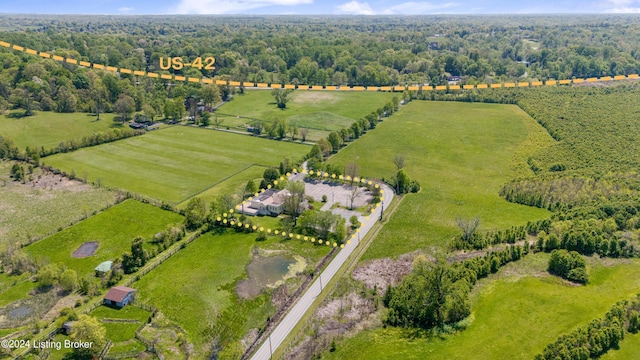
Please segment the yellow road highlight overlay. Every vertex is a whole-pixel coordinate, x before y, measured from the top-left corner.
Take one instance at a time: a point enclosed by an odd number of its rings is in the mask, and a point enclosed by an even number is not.
[[[84,67],[109,71],[118,73],[177,81],[196,83],[237,86],[253,87],[267,89],[292,89],[316,91],[363,91],[402,92],[406,90],[413,91],[443,91],[504,88],[524,88],[546,86],[567,85],[585,83],[627,80],[640,78],[639,74],[620,75],[585,78],[566,79],[560,80],[551,79],[544,81],[521,82],[513,83],[472,84],[462,85],[454,84],[433,86],[429,85],[385,86],[332,86],[310,85],[279,84],[243,82],[177,75],[171,74],[162,74],[105,65],[54,55],[43,51],[39,51],[6,42],[0,40],[0,46],[14,50],[25,52],[32,55],[37,55],[43,58],[50,58],[54,60]]]

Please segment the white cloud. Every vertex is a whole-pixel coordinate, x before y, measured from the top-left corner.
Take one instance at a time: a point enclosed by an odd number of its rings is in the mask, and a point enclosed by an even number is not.
[[[122,12],[130,12],[135,9],[132,7],[121,7],[117,9],[119,10],[117,11]]]
[[[625,13],[631,14],[640,13],[640,7],[624,7],[622,8],[612,8],[607,10],[607,12],[612,13],[620,13],[624,14]]]
[[[375,13],[368,3],[365,2],[361,3],[355,0],[351,0],[353,1],[336,6],[336,13],[339,14],[362,15],[374,15]]]
[[[451,2],[440,4],[428,2],[407,2],[392,6],[382,12],[384,14],[404,14],[408,15],[419,14],[430,14],[445,9],[459,6],[458,3]]]
[[[247,10],[277,5],[280,6],[293,6],[305,4],[311,4],[314,0],[181,0],[175,10],[176,13],[181,14],[236,14],[241,13]]]
[[[459,3],[450,2],[444,3],[418,2],[410,1],[391,6],[383,10],[375,10],[366,2],[359,2],[356,0],[351,0],[353,1],[336,6],[336,13],[339,14],[366,15],[375,15],[379,14],[384,15],[405,15],[428,14],[436,13],[444,9],[458,7]]]
[[[605,12],[612,13],[640,13],[640,1],[636,0],[608,0],[607,2],[611,7],[607,8]]]

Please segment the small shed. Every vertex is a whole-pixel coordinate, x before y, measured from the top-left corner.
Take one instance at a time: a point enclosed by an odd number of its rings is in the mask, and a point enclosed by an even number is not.
[[[72,321],[68,321],[64,323],[62,327],[62,333],[66,335],[70,335],[72,331],[73,323]]]
[[[111,288],[105,296],[103,300],[104,304],[107,305],[119,308],[121,308],[134,301],[135,294],[136,290],[125,286],[116,286]]]
[[[107,273],[112,270],[113,261],[106,261],[101,263],[94,269],[95,271],[96,276],[100,277],[101,276]]]

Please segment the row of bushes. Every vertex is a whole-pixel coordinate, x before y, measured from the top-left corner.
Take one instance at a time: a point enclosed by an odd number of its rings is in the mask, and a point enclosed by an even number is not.
[[[630,301],[621,301],[617,303],[606,313],[604,317],[591,321],[588,325],[582,326],[570,333],[561,336],[554,342],[546,346],[541,354],[536,355],[535,360],[580,360],[598,357],[613,348],[617,348],[620,341],[624,338],[625,332],[636,333],[640,328],[640,296],[637,296]]]

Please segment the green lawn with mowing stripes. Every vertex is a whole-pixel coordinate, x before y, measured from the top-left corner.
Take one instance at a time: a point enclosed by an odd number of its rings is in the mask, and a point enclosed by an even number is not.
[[[89,180],[94,182],[98,180],[106,186],[120,188],[172,203],[178,203],[216,183],[241,171],[252,163],[276,167],[284,158],[298,159],[302,157],[310,150],[309,146],[217,131],[180,126],[154,131],[142,136],[84,149],[69,153],[55,155],[44,159],[46,163],[69,173],[74,170],[77,175],[86,174]]]

